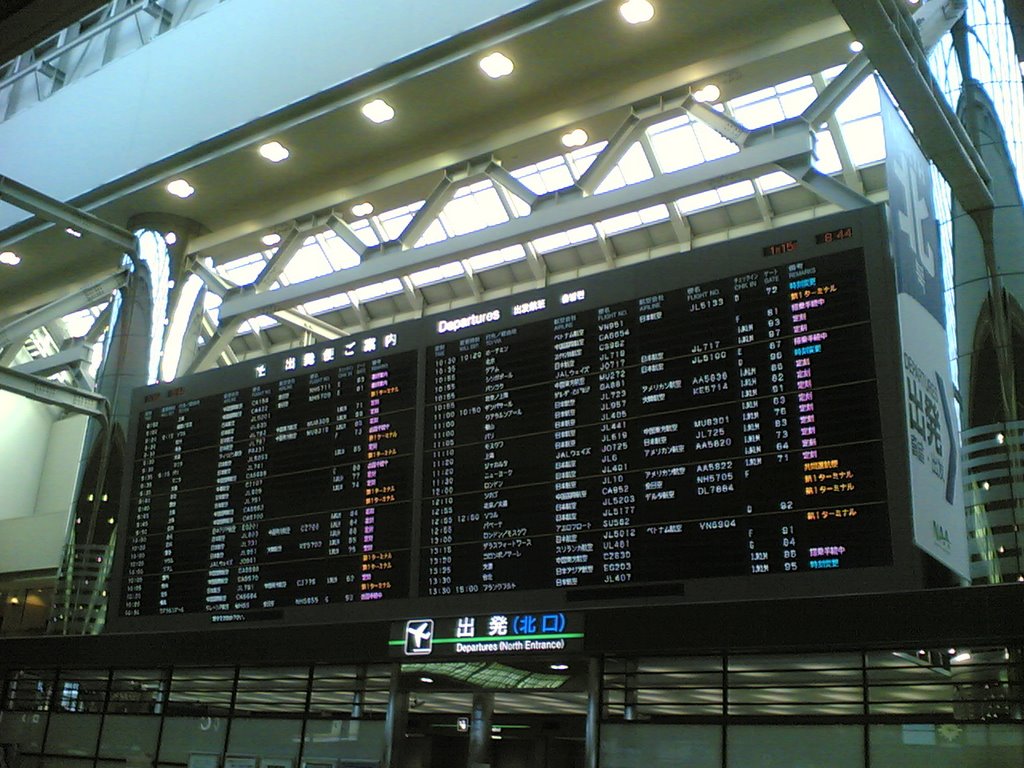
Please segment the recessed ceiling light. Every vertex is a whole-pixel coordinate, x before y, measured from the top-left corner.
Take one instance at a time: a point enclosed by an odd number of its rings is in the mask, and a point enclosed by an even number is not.
[[[569,664],[559,663],[557,664],[551,664],[550,669],[557,671],[561,671],[569,669]]]
[[[373,205],[369,202],[362,202],[353,205],[351,209],[352,214],[359,217],[367,216],[373,213],[374,209]]]
[[[167,191],[173,195],[183,199],[187,198],[194,194],[195,188],[184,179],[179,178],[169,182],[166,186]]]
[[[395,110],[387,102],[382,99],[376,99],[363,106],[361,110],[365,117],[375,123],[384,123],[394,118]]]
[[[424,676],[420,678],[421,682],[429,684],[434,682],[433,678],[428,677]]]
[[[647,0],[627,0],[619,6],[619,11],[625,21],[631,24],[638,24],[650,21],[654,15],[654,6]]]
[[[261,242],[268,247],[276,245],[282,240],[281,236],[277,233],[270,233],[265,235],[261,237]]]
[[[11,266],[16,266],[21,262],[21,258],[11,251],[0,252],[0,263]]]
[[[260,146],[258,151],[260,155],[271,162],[278,163],[288,158],[290,154],[289,150],[278,141],[271,141]]]
[[[177,243],[177,236],[175,232],[171,231],[165,234],[164,239],[166,244],[172,246]]]
[[[480,60],[479,65],[482,71],[491,78],[496,79],[510,75],[514,69],[514,64],[511,59],[499,52],[493,52]]]
[[[83,233],[71,227],[67,227],[65,230],[66,233],[73,237],[77,238],[81,238]]]
[[[858,53],[864,50],[864,44],[857,40],[855,40],[850,42],[849,46],[849,50],[854,53]]]
[[[562,144],[569,148],[579,147],[585,145],[589,139],[587,132],[582,129],[578,128],[564,134],[561,138]]]
[[[702,103],[711,103],[717,101],[721,95],[720,89],[714,84],[708,84],[696,91],[693,95],[695,100]]]

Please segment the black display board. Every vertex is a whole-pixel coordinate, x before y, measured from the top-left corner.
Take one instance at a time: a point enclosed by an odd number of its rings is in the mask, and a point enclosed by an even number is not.
[[[363,620],[487,611],[824,593],[913,586],[916,570],[910,550],[893,291],[880,209],[869,209],[665,257],[138,391],[115,593],[114,629],[195,627],[239,622]]]

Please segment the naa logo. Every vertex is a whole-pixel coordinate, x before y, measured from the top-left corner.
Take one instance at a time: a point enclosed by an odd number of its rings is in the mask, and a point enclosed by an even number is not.
[[[933,535],[936,543],[945,550],[950,551],[951,549],[951,540],[949,531],[937,521],[932,520]]]

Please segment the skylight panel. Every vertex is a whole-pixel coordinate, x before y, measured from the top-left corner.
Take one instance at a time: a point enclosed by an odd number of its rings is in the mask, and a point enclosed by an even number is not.
[[[350,227],[360,240],[361,240],[369,247],[373,247],[380,244],[379,238],[368,221],[364,219],[350,224]]]
[[[805,110],[817,97],[817,91],[812,87],[808,87],[786,93],[780,94],[779,101],[786,118],[792,118],[801,115]]]
[[[469,267],[478,273],[504,264],[524,260],[526,253],[524,246],[517,244],[497,250],[476,255],[465,260]]]
[[[481,185],[475,185],[476,189],[467,189],[465,194],[457,195],[446,205],[441,213],[441,220],[450,236],[458,236],[508,221],[508,215],[496,191],[490,182],[486,181]]]
[[[453,262],[413,273],[409,276],[414,285],[419,287],[449,280],[461,276],[465,274],[465,270],[461,262]]]
[[[64,316],[62,320],[69,336],[77,338],[85,336],[91,329],[96,319],[105,308],[109,302],[104,302],[96,306],[84,309],[78,311]]]
[[[545,194],[560,189],[571,187],[575,181],[567,165],[564,157],[560,156],[540,163],[523,167],[512,172],[513,176],[523,183],[528,189],[537,194]]]
[[[248,285],[254,282],[263,269],[266,263],[266,259],[263,254],[259,252],[222,264],[216,268],[220,275],[237,285]]]
[[[222,303],[221,297],[211,291],[207,291],[204,297],[204,309],[208,314],[214,323],[219,323],[219,308]]]
[[[643,223],[648,224],[664,221],[669,219],[669,212],[667,204],[658,204],[642,209],[638,212]]]
[[[734,106],[734,114],[736,119],[747,128],[754,129],[779,122],[785,119],[785,115],[782,105],[777,97],[773,94],[770,98],[738,107]]]
[[[323,249],[315,237],[311,237],[306,242],[293,256],[282,273],[282,277],[290,284],[299,283],[334,272],[327,259]]]
[[[371,301],[389,295],[400,293],[404,290],[401,280],[397,278],[393,278],[388,280],[379,282],[356,289],[353,293],[358,300],[364,302]]]
[[[602,194],[632,184],[652,178],[653,173],[642,147],[639,142],[635,142],[624,154],[621,160],[595,190],[595,194]]]
[[[710,161],[738,153],[740,151],[738,146],[702,123],[695,123],[693,127],[696,139],[706,160]]]
[[[647,135],[652,138],[663,133],[671,133],[684,126],[690,125],[692,120],[688,114],[683,114],[659,122],[647,128]]]
[[[306,302],[301,308],[308,314],[313,315],[317,315],[349,306],[350,302],[346,294],[343,292],[331,296]]]
[[[388,211],[379,215],[378,220],[386,235],[389,240],[395,240],[399,237],[413,217],[416,211],[420,209],[425,201],[417,201],[417,202]]]
[[[768,192],[795,184],[795,180],[788,174],[782,171],[778,171],[761,176],[756,179],[757,184],[763,192]]]
[[[333,271],[351,268],[358,265],[361,261],[360,255],[332,231],[328,231],[317,235],[318,240]]]
[[[749,105],[774,97],[777,94],[774,88],[770,87],[747,94],[736,97],[729,101],[729,105],[738,113],[740,108]]]
[[[841,128],[853,162],[857,167],[883,160],[886,155],[883,127],[880,114],[846,124]]]
[[[776,85],[775,89],[777,93],[781,94],[803,88],[809,87],[813,87],[813,81],[811,75],[807,75]]]
[[[735,200],[753,196],[754,192],[754,188],[752,182],[748,180],[745,180],[724,186],[718,188],[719,197],[724,204]]]
[[[589,168],[596,158],[607,147],[607,141],[600,141],[572,151],[565,156],[570,168],[576,179],[579,179]]]
[[[427,228],[422,236],[415,244],[417,248],[446,240],[449,236],[440,218],[436,218]]]
[[[703,163],[705,159],[692,125],[685,123],[668,130],[659,132],[650,136],[656,160],[662,172],[669,173]]]
[[[814,167],[823,173],[830,174],[839,172],[843,167],[830,132],[826,130],[815,133]]]
[[[705,192],[699,193],[681,198],[675,202],[676,206],[680,213],[684,215],[701,210],[717,206],[722,202],[716,190],[710,190]]]
[[[836,110],[836,118],[843,124],[860,118],[879,113],[880,109],[879,93],[873,78],[866,78]]]
[[[598,226],[603,234],[612,235],[632,229],[636,229],[655,222],[665,220],[669,216],[667,206],[663,204],[659,204],[641,210],[620,215],[601,221]]]

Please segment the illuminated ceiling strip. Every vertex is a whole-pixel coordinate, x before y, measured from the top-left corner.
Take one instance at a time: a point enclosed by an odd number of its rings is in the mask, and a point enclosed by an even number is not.
[[[87,232],[109,242],[125,253],[135,254],[135,239],[129,231],[35,190],[8,177],[0,176],[0,200],[5,201],[25,211],[36,215],[50,222],[82,232]]]
[[[426,269],[528,241],[574,227],[659,204],[671,203],[683,195],[713,189],[726,178],[731,182],[777,171],[783,163],[803,160],[808,167],[812,157],[814,138],[807,125],[799,120],[782,126],[772,126],[752,132],[751,138],[740,152],[595,196],[555,194],[542,196],[531,216],[518,218],[458,237],[407,251],[386,246],[377,254],[354,267],[297,284],[257,294],[240,289],[227,294],[220,309],[222,319],[264,314],[406,274],[410,271]]]
[[[123,270],[106,277],[95,283],[33,311],[7,324],[0,327],[0,346],[6,347],[16,340],[23,339],[34,330],[53,320],[99,303],[113,292],[127,284],[128,272]]]

